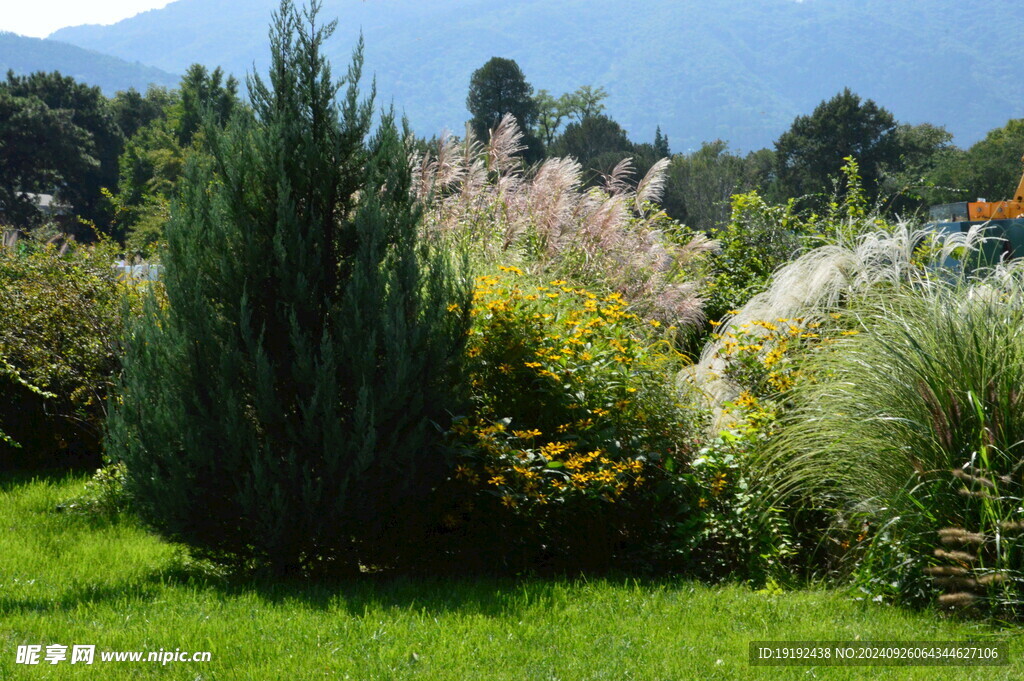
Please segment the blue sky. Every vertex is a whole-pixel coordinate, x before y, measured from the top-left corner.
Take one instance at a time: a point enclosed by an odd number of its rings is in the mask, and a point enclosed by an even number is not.
[[[34,37],[44,37],[63,27],[90,23],[95,24],[111,24],[150,9],[161,8],[169,4],[171,0],[35,0],[28,2],[13,0],[4,0],[4,6],[0,14],[0,31],[8,31]]]

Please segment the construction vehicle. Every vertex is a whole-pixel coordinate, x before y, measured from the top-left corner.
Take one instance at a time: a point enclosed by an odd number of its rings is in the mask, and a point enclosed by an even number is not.
[[[933,206],[930,210],[931,225],[943,232],[966,232],[976,225],[984,226],[985,236],[994,237],[985,241],[982,247],[981,259],[984,264],[993,264],[1002,259],[1024,257],[1024,174],[1021,179],[1012,199],[1001,201],[988,201],[982,197],[976,201],[955,203]]]

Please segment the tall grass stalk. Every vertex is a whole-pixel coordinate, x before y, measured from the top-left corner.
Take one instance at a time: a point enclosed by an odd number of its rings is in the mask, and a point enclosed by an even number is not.
[[[897,281],[859,299],[853,309],[860,325],[860,335],[845,337],[809,362],[810,379],[794,392],[795,407],[760,462],[760,488],[768,500],[830,511],[837,527],[861,526],[860,538],[890,556],[889,569],[899,595],[921,597],[935,593],[934,584],[925,579],[925,568],[943,563],[958,564],[957,575],[974,579],[998,571],[1002,594],[987,594],[1005,606],[1019,597],[1020,547],[1006,531],[1024,519],[1021,503],[1021,470],[1024,465],[1024,283],[1021,270],[1002,266],[984,279],[958,283],[929,278],[924,286],[899,286]],[[940,543],[959,552],[936,549]]]
[[[427,232],[469,246],[476,255],[492,263],[515,264],[545,277],[560,278],[621,293],[637,312],[669,324],[692,325],[703,320],[698,261],[717,244],[703,236],[682,239],[673,235],[678,226],[656,207],[664,187],[667,159],[656,163],[639,182],[632,183],[633,166],[628,158],[616,166],[600,187],[584,188],[581,165],[573,158],[551,158],[532,168],[525,168],[517,154],[522,148],[522,134],[512,116],[505,116],[485,144],[468,132],[464,140],[444,135],[431,152],[413,157],[415,188],[426,207]]]

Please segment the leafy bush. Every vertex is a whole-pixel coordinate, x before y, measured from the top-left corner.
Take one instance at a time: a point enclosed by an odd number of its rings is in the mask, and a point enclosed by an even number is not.
[[[119,366],[119,343],[123,323],[122,305],[138,303],[139,296],[134,286],[121,283],[112,265],[115,254],[111,245],[60,247],[24,238],[0,250],[0,467],[61,466],[71,464],[98,464],[101,431],[107,397]]]
[[[796,212],[794,200],[783,206],[771,206],[755,191],[733,196],[730,221],[723,227],[715,230],[712,235],[719,245],[719,250],[711,259],[709,276],[704,291],[706,297],[705,308],[708,318],[714,320],[721,319],[730,310],[739,308],[767,286],[773,273],[794,258],[807,244],[810,227]]]
[[[865,235],[888,233],[901,229],[869,209],[857,162],[849,156],[840,171],[844,179],[842,192],[837,186],[821,214],[797,210],[798,200],[791,199],[782,205],[772,205],[755,191],[732,196],[731,217],[727,225],[710,233],[719,245],[718,251],[709,259],[706,285],[701,293],[705,298],[705,308],[709,319],[720,320],[766,291],[776,273],[807,251],[824,245],[836,248],[851,248]]]
[[[792,564],[804,538],[796,535],[785,510],[764,504],[763,489],[758,487],[761,457],[778,433],[780,421],[792,407],[791,391],[802,382],[814,379],[806,373],[806,364],[815,353],[832,343],[842,316],[836,313],[819,322],[801,318],[746,321],[736,326],[712,322],[713,327],[723,329],[711,336],[719,344],[715,354],[722,379],[735,386],[736,396],[719,404],[713,424],[716,430],[693,462],[693,479],[697,486],[699,515],[694,517],[696,572],[710,577],[741,576],[760,582],[784,577],[784,568],[801,567]]]
[[[847,559],[870,594],[918,603],[935,598],[950,605],[971,604],[1013,615],[1022,595],[1024,556],[1021,470],[1024,466],[1024,347],[1018,338],[1024,323],[1024,283],[1019,272],[1000,271],[969,285],[931,283],[927,289],[889,290],[859,310],[861,333],[844,338],[812,360],[809,367],[821,380],[803,383],[795,392],[797,403],[764,464],[775,492],[795,504],[829,511],[836,531],[831,542],[848,553]]]
[[[316,571],[352,572],[376,562],[382,547],[408,545],[406,530],[420,501],[448,470],[440,431],[460,404],[460,360],[468,329],[470,284],[441,252],[429,248],[417,238],[421,215],[412,193],[408,154],[391,117],[385,115],[374,138],[367,143],[374,108],[358,96],[362,48],[357,49],[342,102],[321,51],[333,28],[316,25],[317,2],[303,19],[290,1],[283,0],[272,33],[271,86],[254,76],[249,87],[254,112],[237,116],[225,132],[208,130],[211,158],[191,157],[167,230],[166,271],[167,309],[148,304],[142,320],[132,328],[120,397],[109,421],[109,456],[127,465],[127,489],[140,516],[166,537],[190,545],[198,554],[242,566],[262,565],[287,574]]]
[[[494,527],[490,541],[498,560],[519,569],[637,567],[637,561],[657,561],[679,552],[672,535],[680,518],[693,504],[682,478],[695,450],[701,417],[692,395],[679,394],[666,377],[682,360],[667,343],[648,340],[662,330],[657,319],[645,322],[627,310],[620,294],[599,295],[560,280],[546,281],[528,277],[518,267],[508,266],[504,274],[478,277],[473,313],[475,320],[468,350],[474,409],[470,415],[455,424],[454,434],[466,450],[454,476],[474,503],[492,510],[473,514],[465,521]]]
[[[129,510],[130,500],[126,492],[127,472],[124,463],[117,463],[98,468],[86,484],[82,494],[59,505],[57,510],[110,517],[114,517]]]

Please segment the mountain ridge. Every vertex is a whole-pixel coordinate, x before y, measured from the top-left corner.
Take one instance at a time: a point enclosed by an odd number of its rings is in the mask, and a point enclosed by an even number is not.
[[[78,81],[98,87],[108,96],[131,87],[143,92],[150,84],[171,87],[178,85],[180,77],[152,66],[145,65],[137,61],[132,62],[113,56],[60,41],[28,37],[9,32],[0,32],[0,75],[12,70],[17,75],[24,75],[36,71],[57,71]]]
[[[366,75],[376,74],[380,100],[407,112],[418,134],[430,136],[446,128],[459,130],[466,119],[465,100],[470,74],[493,55],[516,59],[532,86],[558,94],[588,83],[608,90],[607,111],[638,141],[649,141],[659,124],[678,152],[718,137],[745,151],[769,145],[798,116],[846,87],[892,111],[901,122],[944,124],[964,146],[1010,119],[1024,116],[1024,100],[1013,96],[1024,58],[1011,50],[981,49],[969,37],[989,33],[992,17],[999,17],[1002,36],[1024,32],[1024,19],[1009,0],[979,0],[968,13],[957,0],[919,0],[912,5],[888,0],[703,0],[647,0],[641,7],[612,0],[518,0],[515,4],[493,0],[325,0],[322,16],[340,20],[329,54],[337,73],[343,72],[360,31],[366,37]],[[180,0],[113,25],[74,27],[54,32],[53,38],[182,73],[195,60],[241,76],[255,66],[261,73],[266,67],[268,22],[278,0],[250,0],[240,7],[230,0]]]

